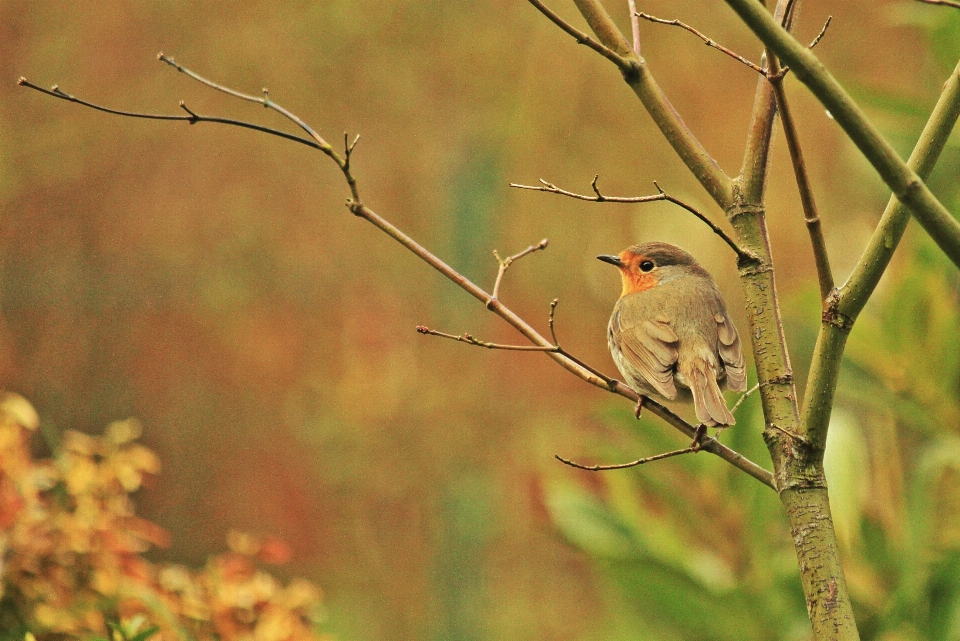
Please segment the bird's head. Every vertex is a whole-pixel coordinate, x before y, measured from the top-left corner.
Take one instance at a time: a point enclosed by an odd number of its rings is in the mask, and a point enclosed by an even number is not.
[[[596,257],[600,260],[612,264],[620,270],[622,282],[621,297],[631,294],[641,292],[666,282],[687,276],[709,277],[709,275],[688,252],[676,246],[661,242],[650,242],[629,247],[616,255],[601,255]]]

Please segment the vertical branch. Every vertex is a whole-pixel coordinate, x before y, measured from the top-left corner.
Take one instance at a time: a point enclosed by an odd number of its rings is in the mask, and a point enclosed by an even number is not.
[[[785,76],[779,72],[779,65],[775,56],[769,56],[770,70],[770,79],[795,175],[805,220],[812,246],[822,302],[826,301],[834,286],[834,280],[823,234],[820,219],[806,169],[795,124],[789,106],[783,84]]]
[[[762,201],[765,188],[774,121],[776,116],[776,105],[771,84],[766,78],[760,77],[755,92],[754,104],[745,152],[739,179],[740,194],[744,202],[758,202]],[[774,12],[774,19],[778,22],[785,22],[788,29],[792,26],[793,20],[798,11],[792,9],[787,13],[791,3],[778,0]]]
[[[634,51],[637,55],[641,55],[641,47],[639,27],[639,21],[637,13],[637,9],[635,0],[628,0],[628,6],[631,23],[631,28],[633,39],[633,47]]]
[[[790,523],[808,612],[816,640],[854,641],[859,638],[844,578],[822,465],[810,452],[809,444],[804,439],[792,369],[783,329],[775,282],[763,199],[777,104],[774,85],[765,78],[760,78],[756,92],[753,116],[735,202],[726,212],[737,232],[740,244],[760,255],[760,265],[740,265],[740,275],[745,295],[766,426],[763,435],[773,460],[778,490]],[[772,18],[764,7],[759,8],[770,21],[779,24],[786,17],[787,29],[796,18],[797,10],[787,0],[779,0]]]
[[[741,282],[743,286],[761,396],[768,433],[789,434],[796,432],[799,422],[796,391],[780,313],[764,207],[764,195],[776,110],[776,103],[772,85],[765,77],[761,77],[756,88],[753,112],[735,202],[727,208],[727,215],[736,230],[741,243],[760,257],[757,264],[740,265]],[[778,23],[787,13],[789,0],[779,0],[774,10]],[[780,482],[786,486],[787,480],[781,478]]]

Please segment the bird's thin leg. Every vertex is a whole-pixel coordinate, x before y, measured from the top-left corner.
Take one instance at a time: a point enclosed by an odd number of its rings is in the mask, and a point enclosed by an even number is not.
[[[705,424],[702,423],[697,426],[697,428],[690,446],[694,452],[699,451],[702,445],[702,440],[706,434],[707,428]]]
[[[634,412],[636,419],[640,419],[642,411],[644,400],[645,402],[645,396],[641,395],[638,401]]]

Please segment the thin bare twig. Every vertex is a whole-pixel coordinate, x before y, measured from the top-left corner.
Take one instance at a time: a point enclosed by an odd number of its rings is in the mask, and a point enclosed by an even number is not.
[[[299,117],[272,101],[266,88],[262,89],[263,97],[254,96],[237,91],[209,80],[176,62],[173,58],[166,56],[161,52],[156,55],[158,60],[165,63],[198,82],[215,90],[245,101],[253,102],[275,111],[283,116],[307,133],[316,143],[319,150],[334,161],[343,175],[351,192],[351,201],[359,205],[361,201],[357,183],[350,170],[349,159],[358,138],[354,140],[353,145],[345,145],[345,152],[343,156],[337,153],[329,143]]]
[[[770,79],[795,175],[802,207],[814,257],[821,298],[825,302],[834,287],[834,279],[826,246],[820,218],[806,168],[796,127],[783,85],[783,75],[779,73],[777,56],[770,52],[768,57],[769,71],[768,78]]]
[[[635,0],[628,0],[628,5],[631,22],[631,27],[633,42],[633,49],[639,56],[641,53],[641,47],[639,23],[636,4]]]
[[[266,108],[273,109],[298,126],[319,144],[322,151],[324,148],[333,149],[321,136],[298,117],[275,103],[269,97],[267,88],[262,89],[263,96],[259,97],[246,94],[221,85],[203,77],[189,69],[184,67],[171,58],[161,53],[157,54],[157,59],[173,67],[178,71],[209,87],[239,99],[260,104]]]
[[[528,0],[531,4],[552,22],[574,38],[578,43],[586,46],[599,53],[623,70],[631,66],[629,61],[614,51],[588,35],[574,27],[546,6],[539,0]]]
[[[520,346],[491,343],[477,339],[467,332],[459,335],[446,333],[430,329],[424,326],[417,326],[416,331],[421,334],[430,335],[451,339],[481,347],[513,351],[536,351],[560,354],[604,382],[608,390],[614,391],[620,384],[617,380],[609,377],[564,349],[556,338],[555,327],[555,311],[560,299],[554,299],[550,306],[549,325],[553,341],[553,345]]]
[[[918,0],[921,2],[929,4],[947,6],[956,8],[960,8],[960,2],[953,0]]]
[[[663,19],[642,12],[635,14],[639,17],[649,21],[661,24],[680,27],[692,33],[702,40],[708,46],[714,48],[724,53],[761,74],[766,75],[763,68],[718,43],[693,27],[676,19],[671,20]]]
[[[545,249],[548,245],[548,240],[545,238],[537,244],[530,246],[517,254],[502,260],[499,254],[494,248],[493,254],[499,264],[499,268],[490,300],[487,304],[488,309],[493,302],[499,298],[499,292],[502,280],[506,271],[513,262],[523,257],[536,251]]]
[[[550,308],[550,312],[548,321],[549,327],[554,344],[559,345],[555,330],[555,312],[557,307],[559,303],[559,298],[555,298],[551,303]]]
[[[754,387],[742,394],[730,410],[731,414],[734,414],[748,397],[754,393],[759,390],[760,386],[758,382]]]
[[[665,192],[655,180],[654,184],[659,193],[647,196],[622,197],[614,196],[606,196],[601,193],[597,185],[598,175],[590,182],[595,195],[591,196],[568,191],[542,179],[539,179],[540,185],[527,185],[510,182],[509,186],[515,188],[554,194],[591,202],[604,203],[646,203],[660,201],[670,202],[686,210],[710,227],[712,231],[723,239],[737,255],[740,260],[755,261],[756,257],[751,253],[741,248],[730,236],[703,214],[691,205]]]
[[[579,469],[589,471],[603,471],[624,469],[641,465],[652,462],[699,451],[703,447],[689,446],[689,447],[677,450],[667,452],[625,463],[602,465],[584,465],[562,457],[558,455],[554,455],[556,459],[569,466]]]
[[[822,28],[818,34],[814,39],[808,46],[808,49],[814,49],[821,40],[825,34],[828,28],[832,21],[832,16],[828,16]]]
[[[308,132],[316,143],[316,147],[335,162],[347,182],[351,195],[346,204],[351,213],[366,220],[395,240],[468,293],[485,304],[490,303],[491,295],[465,277],[402,231],[361,202],[357,183],[348,161],[356,141],[345,145],[344,155],[340,155],[318,134],[295,115],[271,101],[266,95],[262,100],[221,86],[204,79],[164,56],[162,60],[210,87],[242,99],[257,102],[277,111]],[[525,321],[498,300],[494,300],[489,308],[537,346],[560,365],[586,382],[624,397],[635,403],[640,397],[634,390],[614,379],[598,374],[595,369],[586,367],[557,346],[552,344]],[[769,487],[775,489],[772,473],[720,443],[709,443],[703,448],[740,469]],[[644,404],[655,414],[689,437],[696,433],[696,428],[659,403],[651,400]],[[198,116],[187,110],[189,115],[162,119],[191,121]],[[54,91],[40,90],[44,93],[62,99],[71,99]],[[97,110],[126,116],[123,112],[101,108]],[[239,125],[262,131],[266,129],[247,123]],[[209,121],[232,125],[236,123],[219,119]],[[22,79],[20,84],[35,89],[40,89]],[[92,108],[97,106],[78,100],[71,100]],[[266,130],[267,133],[281,134]]]
[[[524,345],[513,345],[492,343],[480,340],[467,333],[459,335],[450,334],[430,329],[424,326],[417,326],[416,329],[418,333],[446,338],[476,346],[491,349],[514,351],[558,352],[560,347],[552,346]]]
[[[191,124],[202,122],[215,123],[251,129],[303,144],[319,150],[319,145],[314,141],[270,128],[247,122],[230,119],[198,115],[186,107],[185,103],[180,102],[180,107],[186,111],[188,115],[177,115],[153,114],[120,110],[110,108],[78,98],[61,90],[56,84],[49,90],[29,82],[26,78],[20,77],[17,84],[56,98],[68,101],[102,112],[114,115],[133,118],[166,121],[179,121]]]
[[[585,369],[591,372],[596,376],[607,383],[608,386],[615,386],[618,382],[617,380],[609,377],[571,354],[561,347],[556,335],[555,328],[555,315],[556,309],[559,303],[559,299],[555,299],[551,302],[548,323],[554,345],[559,353],[563,354]]]

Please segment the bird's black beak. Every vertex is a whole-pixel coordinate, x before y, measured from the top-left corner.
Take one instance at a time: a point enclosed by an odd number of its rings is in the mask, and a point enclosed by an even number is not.
[[[619,256],[613,255],[598,255],[597,259],[602,261],[613,265],[619,267],[623,267],[623,262]]]

